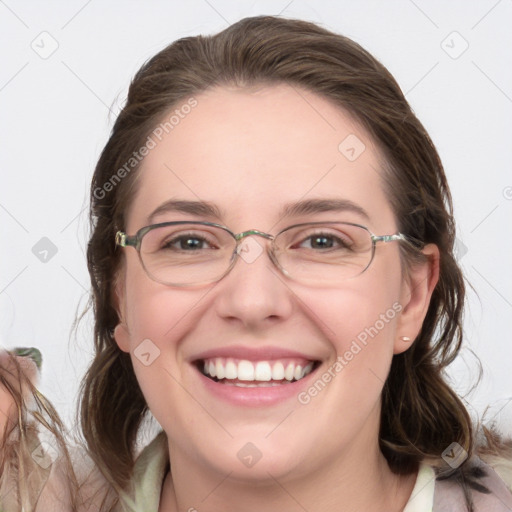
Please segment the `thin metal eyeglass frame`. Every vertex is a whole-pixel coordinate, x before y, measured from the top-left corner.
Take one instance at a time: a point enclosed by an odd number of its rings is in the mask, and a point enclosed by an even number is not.
[[[294,277],[289,275],[288,271],[281,266],[275,254],[274,247],[274,242],[276,238],[284,232],[294,228],[306,226],[327,226],[331,224],[341,224],[353,226],[363,229],[369,233],[372,242],[371,255],[369,262],[363,270],[351,278],[357,277],[366,271],[372,263],[375,254],[376,244],[380,242],[385,243],[396,241],[403,241],[411,245],[415,245],[406,235],[399,233],[388,235],[375,235],[365,226],[355,223],[334,221],[302,223],[290,226],[273,235],[254,229],[235,234],[228,228],[221,224],[204,221],[173,221],[146,226],[138,230],[136,234],[131,236],[122,231],[117,231],[115,238],[116,245],[123,247],[133,247],[137,250],[141,264],[149,278],[156,282],[169,286],[180,287],[194,286],[216,282],[220,281],[224,277],[231,271],[235,263],[241,241],[248,236],[260,236],[271,241],[271,245],[267,252],[274,265],[286,276],[294,281]],[[167,283],[159,280],[152,276],[145,265],[140,252],[143,237],[151,230],[172,225],[202,225],[212,227],[219,228],[231,235],[236,243],[230,262],[225,272],[216,278],[201,283],[179,284]]]

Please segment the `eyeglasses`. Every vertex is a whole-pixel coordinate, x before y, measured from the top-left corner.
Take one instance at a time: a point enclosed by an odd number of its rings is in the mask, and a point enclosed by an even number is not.
[[[270,241],[267,252],[274,265],[287,277],[301,283],[336,286],[343,281],[360,275],[369,267],[374,257],[376,244],[397,241],[411,242],[402,234],[376,236],[364,226],[346,222],[315,222],[294,225],[283,229],[276,236],[256,230],[251,230],[235,234],[223,225],[207,222],[182,221],[162,223],[143,227],[132,237],[121,231],[116,232],[116,245],[123,247],[133,246],[138,252],[141,263],[147,274],[152,280],[169,286],[182,287],[211,283],[221,280],[233,267],[239,257],[250,264],[265,251],[253,237],[261,237]]]

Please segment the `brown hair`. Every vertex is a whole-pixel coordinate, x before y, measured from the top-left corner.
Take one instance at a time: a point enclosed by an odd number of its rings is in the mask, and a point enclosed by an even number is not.
[[[454,440],[471,453],[473,436],[470,418],[462,402],[444,380],[443,371],[459,351],[462,339],[462,312],[465,289],[462,275],[453,255],[455,233],[450,194],[441,162],[431,139],[412,111],[398,85],[386,68],[355,42],[308,22],[267,16],[243,19],[216,35],[183,38],[167,47],[142,66],[131,83],[126,104],[119,115],[96,167],[91,188],[91,212],[92,232],[87,252],[93,292],[92,301],[95,317],[95,357],[83,383],[80,414],[84,434],[93,459],[116,486],[124,488],[128,482],[134,465],[134,448],[138,430],[148,408],[137,382],[129,356],[118,348],[111,333],[119,321],[113,286],[121,264],[121,254],[114,242],[116,230],[123,228],[128,205],[136,184],[136,166],[113,185],[112,178],[144,143],[161,118],[179,103],[212,87],[225,85],[244,86],[285,83],[312,91],[348,112],[367,129],[384,156],[384,178],[400,231],[424,243],[436,243],[441,254],[439,283],[436,287],[421,331],[411,348],[393,359],[391,370],[383,391],[380,444],[392,470],[398,473],[412,473],[423,459],[442,467],[441,454]],[[407,265],[414,261],[415,254],[403,246],[403,259]]]
[[[72,512],[78,511],[80,505],[81,493],[80,485],[68,450],[66,430],[56,411],[51,404],[38,390],[32,381],[35,377],[26,362],[7,351],[0,362],[0,388],[6,391],[12,399],[12,408],[3,429],[0,433],[0,510],[16,511],[33,510],[42,502],[49,501]],[[45,457],[43,465],[37,458],[36,452]],[[50,456],[52,457],[51,464],[46,464]],[[46,446],[40,443],[42,438],[46,442]],[[5,415],[4,411],[0,410],[0,414]],[[44,431],[44,438],[39,437]]]

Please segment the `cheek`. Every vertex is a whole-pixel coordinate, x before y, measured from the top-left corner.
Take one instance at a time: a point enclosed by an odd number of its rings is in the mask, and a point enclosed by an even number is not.
[[[365,290],[361,288],[347,289],[342,292],[326,294],[322,300],[317,301],[315,309],[310,309],[317,318],[316,324],[322,327],[324,337],[330,346],[332,357],[309,387],[299,398],[299,403],[306,405],[305,409],[309,409],[310,417],[317,417],[323,424],[336,425],[337,434],[343,432],[343,439],[347,440],[363,426],[371,415],[375,414],[375,421],[378,421],[377,409],[384,384],[390,369],[397,323],[402,307],[397,299],[398,291],[377,294],[372,287]]]
[[[137,265],[132,265],[127,275],[125,291],[126,295],[126,321],[130,334],[132,352],[143,339],[149,339],[161,349],[165,346],[173,345],[179,341],[186,327],[188,318],[198,300],[197,291],[181,289],[174,289],[158,283],[148,278],[137,261]]]
[[[201,300],[197,292],[177,290],[162,286],[149,280],[133,280],[127,283],[127,295],[132,290],[131,297],[127,302],[127,322],[129,330],[131,359],[136,377],[150,410],[159,423],[170,431],[170,426],[180,422],[180,418],[175,417],[176,410],[185,410],[181,417],[191,417],[187,412],[190,405],[190,397],[182,385],[184,366],[183,362],[182,341],[194,330],[198,320],[193,310]]]
[[[181,380],[181,375],[183,359],[181,349],[182,342],[188,334],[194,330],[197,320],[194,309],[202,301],[197,291],[177,290],[161,285],[134,271],[126,281],[126,321],[129,340],[129,348],[135,373],[146,398],[150,395],[149,390],[157,388],[162,389],[162,383],[168,388],[170,382]]]
[[[364,344],[377,337],[391,337],[402,307],[398,300],[400,296],[400,284],[395,281],[389,282],[385,280],[378,282],[371,279],[364,279],[360,276],[358,282],[341,290],[308,291],[303,300],[312,311],[312,315],[318,318],[317,325],[322,326],[325,334],[332,342],[338,352],[347,349],[351,340],[357,340]]]
[[[403,308],[399,301],[400,293],[400,273],[398,268],[397,272],[363,274],[354,281],[341,290],[308,290],[303,299],[311,313],[311,318],[316,319],[315,324],[321,328],[323,337],[329,342],[332,354],[331,367],[335,364],[334,373],[350,375],[350,380],[363,385],[369,374],[375,374],[382,383],[385,381],[393,353],[394,344],[397,334],[397,323]]]

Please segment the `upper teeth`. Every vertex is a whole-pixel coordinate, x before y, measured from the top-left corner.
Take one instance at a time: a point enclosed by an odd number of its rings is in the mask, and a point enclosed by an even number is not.
[[[219,379],[236,379],[246,381],[262,381],[281,380],[285,379],[289,381],[301,379],[312,371],[313,366],[313,362],[309,362],[301,364],[293,361],[261,361],[255,362],[247,360],[239,360],[220,358],[212,358],[204,361],[204,373],[212,377],[216,377]]]

